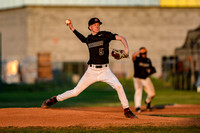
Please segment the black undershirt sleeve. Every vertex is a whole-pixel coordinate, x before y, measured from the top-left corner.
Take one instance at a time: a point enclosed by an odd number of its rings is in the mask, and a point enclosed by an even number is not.
[[[86,40],[88,40],[84,37],[86,36],[84,36],[76,30],[74,30],[73,33],[78,37],[81,42],[86,43]]]

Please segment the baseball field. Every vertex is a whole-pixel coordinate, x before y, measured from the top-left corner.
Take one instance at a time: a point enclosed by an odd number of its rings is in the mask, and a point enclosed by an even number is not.
[[[138,116],[138,119],[129,119],[124,117],[123,110],[121,106],[116,92],[109,86],[103,83],[97,83],[92,85],[78,96],[56,104],[48,109],[44,109],[40,108],[41,103],[47,98],[61,93],[75,85],[63,86],[61,90],[58,85],[48,84],[26,85],[4,85],[4,89],[0,93],[0,132],[105,132],[172,132],[193,132],[195,133],[200,132],[200,94],[195,91],[185,91],[175,90],[168,84],[156,79],[152,79],[156,89],[156,96],[152,103],[153,108],[151,112],[146,111],[144,102],[142,108],[142,112],[138,114],[134,112],[134,105],[133,101],[134,91],[132,80],[120,80],[124,86],[129,102],[131,110]],[[146,95],[143,93],[143,102]]]

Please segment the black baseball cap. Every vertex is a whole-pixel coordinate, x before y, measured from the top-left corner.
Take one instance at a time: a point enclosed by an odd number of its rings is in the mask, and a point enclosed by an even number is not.
[[[92,25],[95,23],[99,23],[101,26],[102,23],[98,18],[94,17],[95,18],[91,18],[88,23],[88,28],[91,24]]]

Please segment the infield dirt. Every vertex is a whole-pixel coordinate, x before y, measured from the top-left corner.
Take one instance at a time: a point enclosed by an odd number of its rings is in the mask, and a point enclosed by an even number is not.
[[[124,126],[196,126],[200,127],[200,105],[163,105],[159,106],[154,106],[153,110],[150,112],[145,111],[145,107],[141,108],[144,110],[139,114],[134,112],[134,108],[130,109],[137,115],[139,119],[133,119],[125,118],[122,107],[82,107],[60,108],[51,108],[47,109],[37,108],[0,108],[0,127],[6,127],[10,126],[17,127],[27,127],[31,126],[52,127],[67,127],[71,126],[94,127],[106,127],[115,126],[119,127]],[[179,116],[185,115],[190,116],[190,118],[170,117],[162,117],[162,115],[174,115]]]

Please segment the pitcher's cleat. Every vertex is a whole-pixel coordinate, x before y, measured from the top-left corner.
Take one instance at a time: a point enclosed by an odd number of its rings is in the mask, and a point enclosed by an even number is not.
[[[133,119],[136,118],[138,119],[138,117],[132,113],[130,109],[129,108],[125,108],[127,109],[124,109],[124,113],[125,117]]]
[[[43,102],[41,106],[43,108],[47,108],[52,105],[58,102],[56,98],[56,96],[53,97],[48,99]]]

